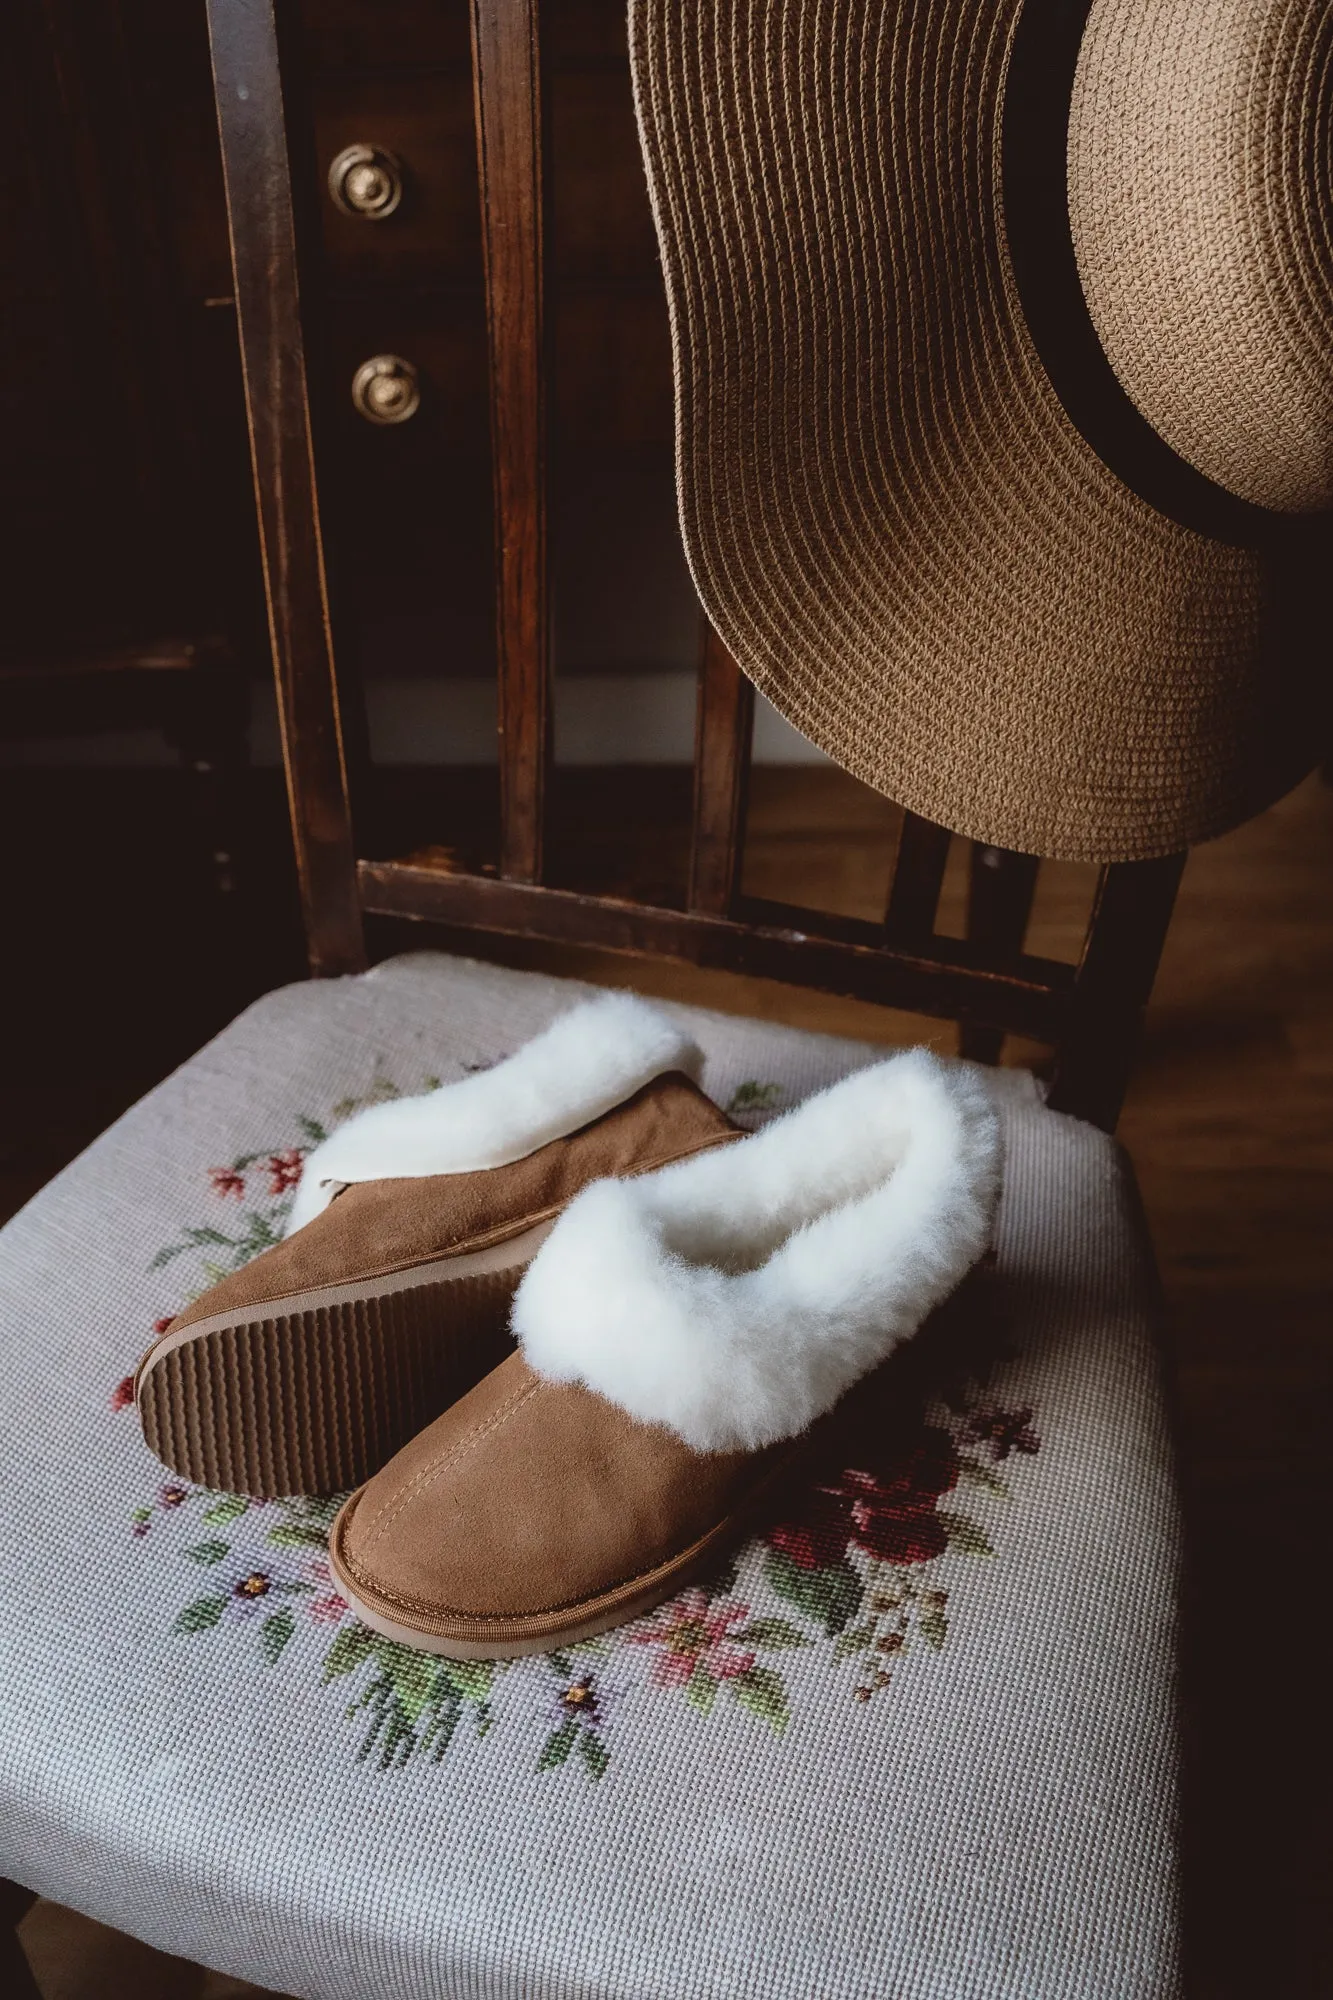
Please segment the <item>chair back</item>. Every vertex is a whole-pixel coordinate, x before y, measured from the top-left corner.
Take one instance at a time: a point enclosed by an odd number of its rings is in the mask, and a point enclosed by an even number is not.
[[[467,872],[451,863],[357,858],[321,522],[301,295],[310,260],[297,215],[311,192],[293,174],[284,81],[296,103],[296,76],[284,77],[276,0],[207,0],[264,574],[295,847],[312,972],[335,975],[365,964],[363,916],[369,913],[678,960],[792,982],[960,1022],[962,1053],[993,1062],[1008,1031],[1054,1048],[1053,1103],[1110,1128],[1115,1122],[1185,857],[1103,868],[1076,965],[1024,951],[1039,863],[992,847],[972,850],[967,938],[941,936],[937,919],[951,835],[912,814],[903,815],[882,921],[855,920],[742,893],[754,692],[716,635],[705,628],[700,649],[689,884],[683,908],[573,892],[544,882],[544,836],[552,738],[547,418],[550,381],[544,236],[547,172],[539,0],[472,0],[472,43],[488,333],[497,584],[495,617],[501,834],[496,873]]]

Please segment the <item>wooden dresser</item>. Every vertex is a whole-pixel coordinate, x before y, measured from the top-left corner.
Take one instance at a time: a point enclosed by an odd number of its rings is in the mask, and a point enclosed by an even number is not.
[[[16,611],[6,641],[61,652],[175,627],[225,631],[262,671],[266,663],[228,247],[202,0],[15,0],[20,26],[9,111],[20,136],[3,213],[9,293],[2,340],[12,443],[5,464]],[[370,677],[487,676],[493,668],[493,569],[482,255],[467,0],[291,0],[285,19],[290,121],[304,162],[307,313],[342,660]],[[547,243],[550,334],[556,366],[551,431],[557,668],[583,672],[694,664],[695,612],[673,528],[669,333],[633,115],[620,0],[546,0],[544,60],[552,140]]]

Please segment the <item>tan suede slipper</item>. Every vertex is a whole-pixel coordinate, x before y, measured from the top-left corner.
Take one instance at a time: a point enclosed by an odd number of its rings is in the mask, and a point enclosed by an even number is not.
[[[286,1240],[216,1285],[171,1322],[140,1363],[135,1392],[147,1443],[173,1470],[207,1487],[265,1495],[340,1491],[365,1479],[410,1437],[512,1350],[506,1313],[521,1275],[565,1206],[592,1180],[646,1171],[738,1137],[737,1130],[692,1080],[701,1063],[697,1049],[666,1016],[628,995],[606,995],[563,1016],[546,1033],[497,1067],[420,1097],[376,1106],[341,1127],[306,1159]]]
[[[632,1180],[598,1182],[572,1202],[531,1264],[514,1301],[514,1324],[524,1351],[507,1359],[346,1502],[335,1522],[329,1552],[340,1590],[366,1625],[404,1643],[455,1658],[511,1657],[570,1644],[646,1613],[704,1571],[754,1525],[822,1420],[947,1298],[988,1245],[998,1184],[998,1130],[985,1087],[974,1072],[915,1050],[846,1079],[751,1138]]]

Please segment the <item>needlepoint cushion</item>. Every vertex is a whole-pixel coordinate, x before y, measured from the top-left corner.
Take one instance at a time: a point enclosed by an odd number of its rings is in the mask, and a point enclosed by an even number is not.
[[[269,1503],[195,1487],[168,1474],[143,1446],[125,1382],[157,1323],[279,1237],[304,1155],[357,1106],[446,1081],[512,1053],[585,989],[425,953],[267,996],[109,1130],[0,1234],[0,1872],[174,1952],[307,2000],[402,1996],[838,1996],[838,2000],[1158,2000],[1177,1993],[1175,1655],[1177,1516],[1152,1327],[1153,1278],[1128,1169],[1112,1140],[1046,1110],[1024,1074],[993,1077],[1007,1148],[996,1265],[967,1307],[927,1331],[889,1406],[797,1490],[732,1562],[642,1620],[581,1646],[508,1664],[438,1660],[381,1639],[356,1623],[330,1578],[325,1540],[337,1499]],[[678,1010],[706,1054],[705,1087],[751,1127],[883,1052],[734,1018]]]

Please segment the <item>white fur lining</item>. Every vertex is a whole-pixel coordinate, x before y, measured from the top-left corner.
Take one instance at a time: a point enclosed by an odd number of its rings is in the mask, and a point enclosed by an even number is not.
[[[988,1245],[999,1184],[999,1129],[985,1083],[974,1071],[914,1049],[842,1080],[743,1142],[635,1178],[594,1183],[573,1200],[530,1266],[514,1301],[513,1324],[530,1366],[551,1379],[581,1382],[641,1420],[669,1426],[697,1450],[754,1449],[799,1433],[910,1334],[953,1289]]]
[[[630,993],[608,992],[563,1014],[545,1032],[493,1068],[422,1095],[376,1105],[352,1117],[307,1156],[286,1231],[289,1236],[326,1208],[337,1186],[379,1179],[459,1173],[508,1165],[553,1140],[571,1134],[618,1105],[657,1076],[676,1069],[698,1078],[703,1058],[691,1038],[667,1016]]]

